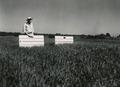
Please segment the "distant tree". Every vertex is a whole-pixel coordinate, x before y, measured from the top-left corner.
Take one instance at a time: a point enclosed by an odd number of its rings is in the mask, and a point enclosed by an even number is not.
[[[55,38],[55,36],[51,34],[49,34],[48,37],[51,38]]]
[[[21,33],[18,32],[0,32],[0,36],[17,36]]]
[[[56,35],[61,35],[61,33],[56,33]]]
[[[106,33],[107,38],[108,37],[111,37],[110,33]]]
[[[99,35],[95,35],[94,38],[99,39],[105,39],[106,35],[104,34],[97,34]]]
[[[117,39],[120,39],[120,35],[119,36],[118,34]]]

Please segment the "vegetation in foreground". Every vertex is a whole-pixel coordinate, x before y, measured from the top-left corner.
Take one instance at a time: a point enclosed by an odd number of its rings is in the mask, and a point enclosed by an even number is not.
[[[120,87],[120,52],[119,43],[117,44],[108,42],[107,44],[103,42],[100,43],[96,42],[87,43],[83,42],[70,45],[66,45],[48,46],[43,47],[25,48],[19,48],[16,43],[18,38],[14,37],[0,37],[0,87]]]

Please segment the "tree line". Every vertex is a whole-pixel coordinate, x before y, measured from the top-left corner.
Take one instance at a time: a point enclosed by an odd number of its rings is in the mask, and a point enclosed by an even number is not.
[[[35,35],[47,35],[51,37],[55,36],[56,35],[68,36],[72,36],[86,39],[120,39],[120,33],[119,35],[115,37],[111,36],[111,34],[109,33],[103,34],[91,35],[87,35],[83,34],[77,35],[73,34],[75,35],[71,34],[60,34],[62,33],[51,34],[39,33],[35,33]],[[0,36],[15,36],[24,35],[24,33],[16,32],[0,32]]]

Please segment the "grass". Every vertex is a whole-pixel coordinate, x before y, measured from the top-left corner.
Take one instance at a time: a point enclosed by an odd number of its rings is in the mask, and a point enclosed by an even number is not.
[[[99,41],[101,42],[93,41],[81,40],[81,42],[69,45],[67,44],[63,45],[49,46],[42,47],[24,48],[19,48],[18,45],[18,38],[16,37],[0,37],[0,87],[119,87],[120,85],[120,54],[119,41],[114,43],[115,42]]]

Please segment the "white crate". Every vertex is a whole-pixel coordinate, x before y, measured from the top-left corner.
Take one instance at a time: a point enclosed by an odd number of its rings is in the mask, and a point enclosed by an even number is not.
[[[55,36],[55,44],[70,44],[74,43],[74,41],[73,36]]]
[[[44,46],[44,36],[42,35],[34,35],[34,37],[32,38],[26,35],[19,35],[19,47],[29,47],[40,46]]]

